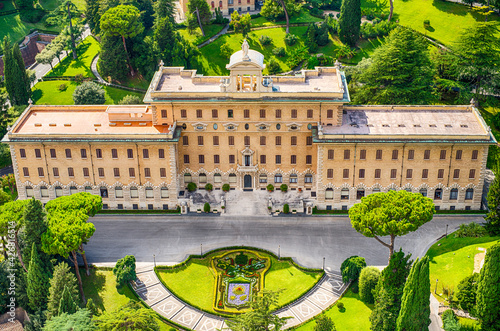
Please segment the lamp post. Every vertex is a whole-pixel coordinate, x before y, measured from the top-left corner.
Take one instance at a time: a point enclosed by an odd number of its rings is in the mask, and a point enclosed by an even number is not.
[[[156,269],[156,265],[155,254],[153,254],[154,262],[154,266]]]
[[[203,251],[202,244],[200,244],[200,255],[203,255]]]
[[[325,257],[323,257],[323,270],[325,270]]]
[[[279,244],[278,251],[278,260],[280,260],[280,246]]]
[[[448,224],[446,224],[446,233],[445,237],[447,238]]]
[[[435,294],[437,294],[438,278],[437,280],[436,278],[436,285],[435,290]]]

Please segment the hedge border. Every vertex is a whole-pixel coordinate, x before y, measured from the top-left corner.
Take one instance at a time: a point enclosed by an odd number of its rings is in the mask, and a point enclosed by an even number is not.
[[[171,214],[180,215],[181,211],[179,206],[177,209],[161,210],[147,210],[149,209],[143,210],[116,210],[112,209],[102,210],[97,213],[100,214]]]

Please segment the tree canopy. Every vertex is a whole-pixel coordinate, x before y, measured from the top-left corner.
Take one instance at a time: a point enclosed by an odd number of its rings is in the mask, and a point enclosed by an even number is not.
[[[361,0],[343,0],[340,11],[340,17],[338,23],[338,34],[341,41],[346,44],[350,46],[355,46],[359,38],[360,33],[361,19]]]
[[[109,331],[122,330],[123,326],[126,325],[128,330],[136,330],[140,331],[144,330],[153,331],[159,331],[159,327],[156,321],[156,314],[153,310],[144,308],[131,300],[129,303],[117,310],[112,312],[106,311],[101,316],[94,317],[94,321],[99,331]]]
[[[94,325],[92,320],[91,313],[86,309],[80,309],[73,314],[64,313],[58,316],[51,318],[46,324],[43,329],[44,331],[63,330],[71,330],[88,331],[97,330]]]
[[[72,297],[74,302],[77,302],[78,298],[78,286],[77,280],[75,276],[70,270],[70,268],[67,263],[63,262],[54,267],[53,277],[50,280],[50,284],[47,308],[48,312],[48,317],[56,316],[58,315],[59,305],[65,289],[67,289],[69,293]]]
[[[123,258],[118,260],[114,268],[113,269],[113,273],[116,275],[117,287],[121,287],[125,285],[129,282],[134,280],[137,278],[136,273],[136,258],[132,255],[128,255]]]
[[[490,185],[489,190],[487,196],[488,208],[488,212],[485,217],[486,222],[485,227],[490,234],[495,236],[500,235],[500,180],[498,174]]]
[[[102,86],[92,81],[87,81],[89,82],[84,82],[75,88],[75,90],[73,93],[73,98],[75,105],[86,105],[105,104],[105,92]]]
[[[479,280],[477,288],[477,310],[478,316],[481,321],[481,330],[486,331],[500,330],[500,244],[498,243],[488,249],[485,257],[484,264],[480,272]]]

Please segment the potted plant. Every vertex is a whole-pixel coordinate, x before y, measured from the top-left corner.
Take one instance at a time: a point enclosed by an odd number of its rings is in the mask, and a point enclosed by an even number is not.
[[[302,188],[298,188],[298,191],[301,192],[302,192]]]
[[[228,192],[230,190],[230,186],[229,184],[225,184],[222,186],[222,190],[225,192]]]
[[[274,190],[274,186],[272,184],[268,184],[266,188],[267,188],[268,192],[273,192]]]
[[[222,208],[224,211],[225,207],[226,206],[221,206],[221,210]]]
[[[207,201],[204,205],[204,211],[205,213],[209,213],[210,211],[210,205]]]
[[[287,204],[286,203],[283,207],[283,213],[288,214],[289,212],[289,205]]]
[[[285,184],[281,184],[280,189],[282,192],[287,192],[288,188],[289,187]]]
[[[196,191],[197,187],[196,183],[190,182],[192,183],[188,183],[187,188],[187,189],[189,192],[193,192]]]
[[[213,185],[209,183],[208,182],[205,186],[205,190],[210,192],[211,191],[213,190]]]
[[[293,211],[292,209],[292,214],[296,214],[297,213],[295,209]]]

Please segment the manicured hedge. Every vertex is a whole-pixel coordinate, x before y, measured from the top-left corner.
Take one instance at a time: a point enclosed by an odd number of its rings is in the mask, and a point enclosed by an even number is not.
[[[110,209],[102,210],[98,213],[100,214],[180,214],[180,207],[176,208],[178,209],[170,210],[112,210]]]

